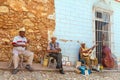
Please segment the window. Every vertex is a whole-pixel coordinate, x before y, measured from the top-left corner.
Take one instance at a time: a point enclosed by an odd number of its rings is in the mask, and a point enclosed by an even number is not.
[[[102,13],[100,12],[96,12],[95,14],[96,18],[102,18]]]
[[[102,53],[102,48],[103,44],[108,46],[111,47],[110,43],[111,45],[111,33],[110,18],[110,14],[106,12],[102,11],[95,11],[95,23],[94,21],[95,25],[95,42],[99,44],[96,48],[96,55],[98,59],[98,62],[101,63]]]

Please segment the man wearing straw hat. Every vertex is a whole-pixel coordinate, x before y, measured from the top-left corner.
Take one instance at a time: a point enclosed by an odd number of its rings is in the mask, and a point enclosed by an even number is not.
[[[21,28],[19,31],[19,35],[15,37],[14,38],[12,43],[13,47],[13,60],[14,68],[12,72],[14,74],[16,74],[19,70],[18,69],[19,59],[20,61],[19,56],[21,54],[24,56],[28,57],[28,62],[25,68],[30,71],[32,71],[32,68],[31,67],[33,59],[34,53],[28,50],[26,50],[28,40],[27,42],[27,40],[25,36],[25,28]]]
[[[59,69],[60,73],[63,74],[64,74],[63,68],[62,65],[62,57],[61,50],[59,46],[59,43],[57,42],[56,41],[57,38],[54,36],[52,38],[51,36],[51,41],[48,46],[47,50],[49,54],[49,56],[54,57],[56,59],[57,63],[57,64],[56,68]]]
[[[80,52],[79,50],[80,54],[81,60],[82,58],[85,62],[85,64],[91,68],[91,66],[90,55],[95,47],[99,45],[97,44],[95,45],[90,48],[86,48],[86,46],[84,42],[81,43]]]

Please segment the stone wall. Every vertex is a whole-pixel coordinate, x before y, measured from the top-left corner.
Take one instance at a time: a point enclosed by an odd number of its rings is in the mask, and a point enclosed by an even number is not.
[[[28,47],[31,51],[35,52],[35,59],[38,58],[39,54],[45,54],[46,49],[48,42],[48,31],[54,31],[55,25],[55,15],[54,4],[54,0],[0,0],[0,41],[0,61],[5,61],[9,60],[9,57],[12,51],[12,47],[11,43],[14,37],[14,36],[18,35],[18,30],[23,27],[25,27],[26,31],[26,36],[30,42]]]

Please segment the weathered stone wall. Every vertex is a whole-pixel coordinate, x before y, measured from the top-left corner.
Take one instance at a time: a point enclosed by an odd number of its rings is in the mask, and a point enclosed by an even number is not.
[[[14,36],[18,35],[18,30],[23,27],[25,27],[26,31],[26,36],[30,42],[28,47],[31,51],[35,52],[36,56],[35,58],[37,58],[38,54],[43,54],[45,53],[48,41],[48,31],[53,31],[55,26],[55,17],[54,4],[54,0],[0,0],[0,41],[0,61],[5,61],[9,60],[9,55],[11,54],[12,48],[12,47],[11,43],[14,37]]]

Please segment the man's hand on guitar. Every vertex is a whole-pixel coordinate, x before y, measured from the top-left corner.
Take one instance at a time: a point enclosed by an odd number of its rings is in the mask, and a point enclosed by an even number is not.
[[[86,49],[86,53],[83,53],[84,56],[89,56],[89,54],[91,54],[93,50],[97,45],[98,47],[98,44],[95,45],[87,50]]]
[[[92,50],[97,46],[99,45],[97,44],[95,45],[91,48]]]

